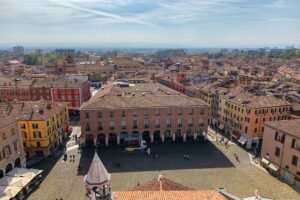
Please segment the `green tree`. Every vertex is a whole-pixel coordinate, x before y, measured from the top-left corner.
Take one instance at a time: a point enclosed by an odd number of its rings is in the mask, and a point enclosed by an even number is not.
[[[26,54],[24,57],[23,63],[29,65],[34,65],[38,64],[38,57],[37,55],[32,53],[33,54]]]

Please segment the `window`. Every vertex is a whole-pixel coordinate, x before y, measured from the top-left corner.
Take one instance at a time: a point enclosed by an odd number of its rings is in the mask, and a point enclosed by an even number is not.
[[[245,133],[247,133],[248,129],[247,125],[245,128]]]
[[[277,142],[278,138],[278,132],[275,132],[275,139]]]
[[[298,157],[293,155],[292,159],[292,163],[295,167],[296,165],[297,167]]]
[[[167,127],[171,127],[171,119],[169,117],[167,120]]]
[[[41,138],[41,132],[39,131],[35,131],[33,132],[34,134],[34,138]]]
[[[146,116],[150,115],[149,114],[149,110],[147,109],[145,109],[144,114]]]
[[[133,111],[133,116],[137,116],[137,111]]]
[[[85,112],[85,117],[88,118],[89,118],[89,113],[87,112]]]
[[[126,128],[126,122],[127,121],[123,120],[121,122],[121,127],[122,129]]]
[[[86,126],[85,130],[87,131],[90,131],[90,126],[89,122],[86,122],[85,128]]]
[[[283,145],[285,141],[285,135],[282,135],[280,143],[281,142]]]
[[[149,121],[150,120],[146,119],[144,121],[144,126],[145,128],[149,128]]]
[[[193,119],[191,117],[188,121],[188,125],[191,126],[193,126]]]
[[[110,112],[110,116],[111,118],[114,117],[114,112]]]
[[[26,128],[26,125],[25,124],[21,124],[21,128],[24,129]]]
[[[178,111],[178,115],[182,115],[182,109],[179,109]]]
[[[200,114],[204,114],[204,108],[202,106],[200,109]]]
[[[114,130],[114,125],[115,127],[114,121],[111,121],[109,122],[110,130]]]
[[[98,118],[102,118],[102,112],[98,112]]]
[[[190,109],[189,112],[190,115],[194,114],[193,113],[193,109]]]
[[[103,130],[103,126],[102,122],[98,122],[98,130]]]
[[[171,115],[171,109],[168,109],[167,114],[167,115]]]
[[[36,142],[36,146],[38,147],[42,147],[41,146],[40,142]]]
[[[160,126],[160,120],[158,119],[156,119],[156,128],[159,128]]]
[[[296,140],[294,139],[292,139],[291,148],[295,148]]]
[[[257,128],[255,128],[254,131],[254,133],[257,133]]]
[[[160,115],[160,110],[158,109],[156,109],[155,113],[157,114],[155,115]]]
[[[24,131],[22,131],[22,136],[23,138],[27,138],[27,133]]]
[[[6,158],[11,154],[11,149],[9,145],[8,145],[4,147],[2,151],[3,157]]]
[[[32,124],[32,128],[34,129],[38,129],[38,124]]]
[[[262,127],[262,132],[264,132],[264,127]]]
[[[275,152],[275,156],[279,157],[280,155],[280,148],[276,147]]]
[[[125,110],[124,112],[123,110],[121,116],[124,117],[126,116]]]
[[[136,129],[137,127],[137,120],[133,120],[133,128]]]
[[[256,118],[255,122],[257,125],[258,121],[258,118]]]
[[[14,141],[13,143],[14,151],[17,152],[18,150],[18,141]]]
[[[182,118],[178,118],[177,122],[178,126],[178,127],[182,127]]]

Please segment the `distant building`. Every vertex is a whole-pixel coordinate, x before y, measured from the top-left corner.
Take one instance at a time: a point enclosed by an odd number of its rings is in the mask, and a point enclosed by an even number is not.
[[[69,56],[69,55],[73,57],[75,54],[75,49],[55,49],[54,52],[56,55],[65,56]]]
[[[13,56],[19,57],[23,57],[24,55],[24,47],[22,46],[14,46],[13,49]]]
[[[102,145],[122,144],[125,138],[142,138],[149,142],[181,141],[206,139],[208,120],[208,106],[202,100],[189,97],[180,94],[157,83],[146,82],[144,83],[130,83],[119,82],[106,85],[91,99],[83,104],[80,109],[80,121],[82,129],[82,136],[87,144]]]
[[[40,56],[43,55],[43,49],[39,48],[35,50],[35,53]]]
[[[263,138],[263,142],[261,154],[261,164],[268,169],[270,173],[272,173],[281,177],[290,184],[300,188],[300,125],[300,119],[295,119],[293,120],[288,120],[268,122],[265,123],[265,130]]]

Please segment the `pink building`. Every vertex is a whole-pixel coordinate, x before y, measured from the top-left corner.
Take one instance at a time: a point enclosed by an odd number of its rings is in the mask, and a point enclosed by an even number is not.
[[[262,157],[261,164],[269,170],[269,172],[277,175],[281,177],[285,181],[300,188],[300,131],[300,119],[291,120],[273,121],[265,123],[265,130],[263,138],[262,152],[261,155]]]
[[[109,84],[104,87],[91,99],[83,104],[80,110],[80,118],[82,135],[86,143],[103,144],[107,145],[116,144],[121,144],[125,138],[142,138],[149,142],[182,141],[206,139],[208,120],[208,106],[201,100],[188,97],[157,83],[152,83],[144,83],[128,84],[124,83],[118,84]]]

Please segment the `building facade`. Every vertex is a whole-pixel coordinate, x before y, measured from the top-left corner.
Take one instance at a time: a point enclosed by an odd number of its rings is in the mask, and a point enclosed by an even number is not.
[[[24,142],[23,143],[26,153],[27,157],[31,158],[34,157],[45,157],[53,154],[55,150],[59,147],[64,139],[66,139],[66,131],[69,125],[68,106],[64,103],[51,102],[43,100],[34,102],[24,102],[24,110],[20,112],[23,116],[19,122],[18,121],[20,131]]]
[[[290,184],[300,188],[300,131],[300,119],[295,119],[293,120],[286,120],[275,122],[269,122],[265,123],[265,130],[262,148],[261,157],[261,164],[271,172],[279,176],[285,181]]]
[[[80,120],[82,131],[82,135],[86,143],[92,143],[96,145],[104,145],[121,144],[127,138],[142,138],[148,142],[185,141],[192,140],[206,139],[208,120],[208,107],[203,101],[182,95],[157,83],[148,83],[122,84],[110,84],[105,86],[89,101],[83,104],[80,110]]]
[[[14,107],[9,103],[0,103],[0,178],[1,178],[15,167],[26,167],[25,152],[23,147],[23,143],[21,135],[18,128],[17,121],[18,118],[14,111]]]

